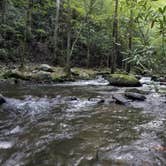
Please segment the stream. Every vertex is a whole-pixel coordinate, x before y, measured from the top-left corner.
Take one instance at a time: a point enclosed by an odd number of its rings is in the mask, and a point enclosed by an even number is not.
[[[0,107],[0,165],[3,166],[108,166],[166,166],[166,94],[161,92],[166,89],[166,85],[161,85],[152,82],[147,78],[142,78],[143,86],[138,89],[149,91],[146,101],[133,101],[131,106],[126,106],[108,102],[102,103],[97,102],[99,98],[109,99],[112,94],[118,93],[122,93],[127,89],[112,86],[108,86],[108,82],[100,77],[94,80],[86,81],[71,82],[60,84],[36,84],[24,83],[20,84],[0,83],[0,93],[6,97],[7,102]]]

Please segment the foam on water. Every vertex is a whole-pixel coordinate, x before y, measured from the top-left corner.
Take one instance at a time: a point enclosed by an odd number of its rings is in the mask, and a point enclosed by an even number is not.
[[[4,141],[0,141],[0,149],[8,149],[12,147],[13,146],[13,142]]]

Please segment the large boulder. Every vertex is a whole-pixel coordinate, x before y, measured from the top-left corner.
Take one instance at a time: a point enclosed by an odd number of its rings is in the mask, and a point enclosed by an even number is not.
[[[107,79],[109,81],[110,85],[126,87],[134,87],[141,86],[141,84],[137,78],[136,77],[132,75],[122,74],[112,74],[108,76]]]
[[[38,71],[40,72],[34,73],[31,77],[31,79],[35,81],[51,81],[52,80],[51,75],[49,72],[42,71]]]
[[[54,69],[50,66],[46,64],[41,64],[37,69],[41,71],[50,72],[54,72]]]
[[[96,71],[90,69],[76,68],[72,68],[71,70],[72,76],[73,76],[78,79],[89,80],[90,79],[94,79],[96,76]]]
[[[1,105],[5,103],[6,103],[6,101],[4,97],[0,94],[0,105]]]

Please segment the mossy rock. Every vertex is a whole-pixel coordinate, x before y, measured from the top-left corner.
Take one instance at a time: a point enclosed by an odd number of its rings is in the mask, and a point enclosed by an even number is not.
[[[38,67],[37,68],[38,70],[48,72],[54,72],[54,71],[53,67],[52,67],[47,64],[42,64]]]
[[[133,75],[119,74],[112,74],[108,76],[107,77],[108,82],[109,80],[110,85],[126,87],[134,87],[141,86],[141,84],[137,78]]]
[[[40,71],[36,73],[32,73],[31,78],[31,80],[38,81],[51,81],[51,74],[47,72],[43,71]]]
[[[24,80],[30,80],[31,78],[31,74],[26,72],[22,72],[17,70],[12,70],[7,72],[2,76],[5,78],[14,78]]]
[[[51,80],[54,82],[64,82],[65,80],[65,76],[58,75],[54,73],[54,74],[51,75]]]
[[[73,76],[78,79],[82,79],[87,80],[92,79],[96,77],[97,73],[96,71],[90,69],[76,68],[72,68],[71,71]]]

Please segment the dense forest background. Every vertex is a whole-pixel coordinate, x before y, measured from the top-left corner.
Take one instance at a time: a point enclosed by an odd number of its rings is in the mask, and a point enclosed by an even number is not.
[[[11,64],[10,63],[23,65],[27,63],[48,63],[53,65],[71,67],[71,66],[92,67],[109,67],[114,72],[117,68],[125,70],[129,72],[131,68],[136,71],[147,70],[162,72],[166,71],[166,9],[165,0],[1,0],[0,3],[1,14],[0,31],[0,59],[1,63]]]

